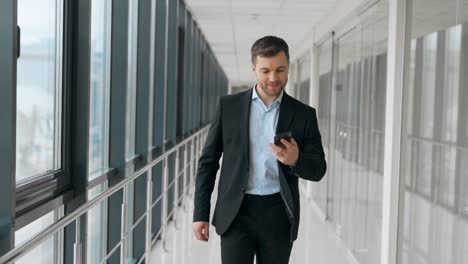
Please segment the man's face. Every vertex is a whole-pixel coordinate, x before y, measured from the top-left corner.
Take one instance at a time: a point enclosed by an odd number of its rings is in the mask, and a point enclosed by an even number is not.
[[[266,94],[274,97],[279,96],[282,91],[285,87],[287,83],[288,79],[288,64],[287,59],[285,53],[282,51],[272,57],[263,57],[257,56],[255,65],[252,66],[254,72],[257,80],[258,87]]]

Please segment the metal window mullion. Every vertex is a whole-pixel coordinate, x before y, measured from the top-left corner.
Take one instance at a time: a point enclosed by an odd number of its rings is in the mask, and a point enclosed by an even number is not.
[[[164,42],[165,40],[164,64],[164,102],[163,132],[163,153],[166,149],[167,137],[167,107],[168,103],[167,101],[168,87],[167,89],[168,83],[168,77],[167,79],[168,69],[167,65],[168,61],[168,42],[169,20],[169,1],[171,0],[165,0],[165,37]]]
[[[405,41],[410,32],[405,30],[406,24],[406,0],[389,1],[389,20],[388,43],[387,78],[386,100],[385,133],[384,168],[382,206],[381,247],[381,264],[400,263],[401,254],[400,250],[402,240],[399,241],[399,231],[398,227],[402,222],[403,197],[404,193],[403,187],[405,182],[400,180],[401,143],[403,121],[402,123],[403,101],[405,72],[403,68],[409,66],[405,57],[405,51],[409,50],[409,41]]]
[[[106,0],[105,17],[106,32],[105,39],[105,49],[107,53],[105,63],[105,91],[104,96],[105,100],[104,104],[105,120],[104,129],[106,137],[104,141],[104,168],[105,170],[109,168],[109,157],[110,127],[110,100],[111,78],[111,65],[112,33],[112,16],[113,0]]]
[[[71,183],[73,194],[73,199],[65,203],[65,215],[69,214],[87,202],[87,185],[89,162],[90,117],[91,59],[91,47],[90,43],[91,37],[91,0],[86,0],[82,1],[64,1],[67,10],[66,17],[67,28],[62,32],[67,33],[66,42],[63,47],[66,49],[66,56],[64,56],[66,63],[65,84],[66,92],[64,110],[69,112],[62,121],[67,123],[67,128],[64,136],[67,137],[65,149],[67,157],[62,161],[68,166],[64,167],[66,174],[66,181]],[[65,254],[65,262],[80,261],[86,258],[86,241],[75,239],[73,227],[65,228],[65,252],[73,252],[76,247],[77,241],[81,244],[79,249],[78,256],[69,255]],[[81,238],[85,238],[86,226],[86,218],[81,216],[79,229]]]
[[[150,78],[149,83],[149,92],[148,127],[148,164],[152,159],[152,153],[151,149],[154,144],[153,142],[154,118],[154,105],[155,83],[155,71],[154,73],[155,65],[155,59],[156,31],[156,0],[151,0],[151,11],[150,42],[149,77]]]
[[[56,16],[55,27],[56,33],[55,66],[55,98],[54,113],[55,117],[54,132],[54,162],[53,169],[59,169],[61,166],[62,154],[61,156],[62,142],[62,137],[61,133],[62,129],[62,105],[63,97],[62,99],[63,91],[62,93],[63,85],[62,81],[63,71],[63,22],[64,24],[63,18],[64,8],[62,0],[56,0]]]

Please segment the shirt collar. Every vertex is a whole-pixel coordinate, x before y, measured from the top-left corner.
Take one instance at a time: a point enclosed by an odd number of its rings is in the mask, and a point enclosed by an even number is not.
[[[284,90],[282,90],[282,91],[278,97],[273,101],[272,105],[276,104],[276,103],[280,104],[282,100],[284,92]],[[257,91],[256,93],[257,86],[256,84],[253,88],[252,97],[252,101],[258,98],[259,98]]]

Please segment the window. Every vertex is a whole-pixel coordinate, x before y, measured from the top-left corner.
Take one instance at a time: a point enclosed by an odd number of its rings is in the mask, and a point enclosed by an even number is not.
[[[17,264],[25,264],[29,263],[42,264],[47,264],[58,263],[57,259],[58,255],[59,244],[61,244],[60,238],[62,233],[60,233],[46,240],[15,262]],[[27,225],[15,232],[15,246],[19,245],[31,238],[54,223],[63,213],[63,207],[50,212],[31,223]]]
[[[91,12],[91,56],[90,113],[89,148],[89,172],[88,179],[91,180],[101,176],[108,168],[109,120],[110,66],[111,16],[112,4],[112,0],[105,0],[101,1],[92,1]],[[87,214],[87,245],[86,263],[99,263],[106,254],[106,235],[107,227],[106,223],[107,201],[104,201],[90,210]],[[88,191],[88,199],[91,200],[107,189],[107,183],[103,183]]]
[[[110,0],[92,1],[91,20],[91,64],[90,107],[89,164],[89,180],[93,179],[101,175],[108,168],[108,153],[109,107],[110,63],[110,37],[111,30],[110,26],[111,4]]]
[[[86,255],[87,259],[86,263],[90,264],[99,263],[103,259],[106,254],[107,230],[107,200],[103,201],[88,211],[87,216],[87,253]],[[97,186],[88,191],[88,199],[91,200],[98,196],[100,194],[107,189],[107,182]]]
[[[138,38],[137,34],[138,30],[138,1],[129,1],[129,16],[128,39],[128,62],[127,93],[126,130],[126,155],[127,159],[131,159],[135,154],[135,137],[136,115],[136,96],[137,74],[137,56]]]
[[[21,39],[20,44],[21,54],[17,63],[17,97],[16,182],[20,184],[38,177],[47,172],[59,169],[61,165],[61,98],[62,86],[61,82],[62,76],[62,26],[63,4],[62,0],[45,0],[41,1],[27,0],[18,0],[18,24],[21,29]]]

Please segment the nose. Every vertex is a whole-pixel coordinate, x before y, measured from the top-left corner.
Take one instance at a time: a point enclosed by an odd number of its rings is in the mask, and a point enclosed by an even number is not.
[[[275,82],[279,80],[277,73],[274,72],[270,74],[269,77],[269,81],[271,82]]]

